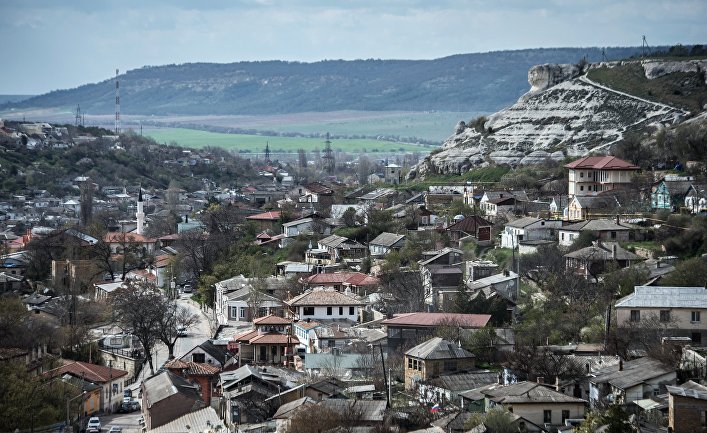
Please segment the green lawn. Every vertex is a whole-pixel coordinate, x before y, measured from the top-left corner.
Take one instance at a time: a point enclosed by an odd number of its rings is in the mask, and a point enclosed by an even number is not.
[[[160,128],[145,130],[144,134],[154,139],[158,142],[168,144],[175,142],[181,146],[193,148],[202,148],[208,146],[218,147],[241,152],[249,152],[258,153],[263,152],[267,142],[272,153],[293,153],[301,148],[312,152],[315,148],[324,149],[324,139],[318,138],[288,137],[230,134],[180,128]],[[427,153],[436,147],[430,146],[398,143],[368,139],[337,139],[332,141],[332,149],[350,152],[417,152]]]

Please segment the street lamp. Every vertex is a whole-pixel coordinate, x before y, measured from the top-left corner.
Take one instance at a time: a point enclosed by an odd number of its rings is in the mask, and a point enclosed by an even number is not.
[[[67,428],[69,428],[71,424],[70,423],[70,402],[80,397],[84,397],[86,393],[85,389],[82,393],[74,397],[70,398],[67,399],[66,404],[66,424]]]

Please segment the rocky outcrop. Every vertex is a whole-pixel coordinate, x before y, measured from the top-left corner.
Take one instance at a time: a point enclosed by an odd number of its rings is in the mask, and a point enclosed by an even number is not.
[[[430,155],[410,172],[409,177],[423,177],[430,173],[445,174],[463,173],[473,167],[482,166],[491,162],[502,164],[534,164],[548,158],[560,160],[567,156],[581,156],[591,151],[600,152],[608,151],[612,145],[622,139],[626,132],[650,127],[671,125],[682,120],[686,113],[679,109],[666,105],[649,101],[607,88],[579,75],[580,69],[575,65],[541,65],[530,69],[528,76],[531,90],[520,98],[517,103],[488,117],[482,128],[460,122],[455,129],[455,133],[444,142],[441,149]],[[654,73],[658,74],[658,68],[654,68]]]
[[[707,84],[707,60],[674,61],[665,61],[652,60],[642,62],[642,64],[646,79],[654,79],[669,74],[678,72],[687,73],[702,73],[705,80],[705,84]]]

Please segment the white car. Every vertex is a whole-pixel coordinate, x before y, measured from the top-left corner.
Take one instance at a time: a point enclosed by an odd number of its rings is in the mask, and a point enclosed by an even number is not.
[[[101,426],[100,419],[97,417],[91,417],[88,422],[87,426],[87,430],[94,429],[101,430]]]
[[[127,396],[125,398],[124,396],[123,403],[130,403],[132,400],[132,398]]]
[[[179,337],[183,337],[187,336],[187,328],[184,326],[178,326],[177,329],[177,333]]]

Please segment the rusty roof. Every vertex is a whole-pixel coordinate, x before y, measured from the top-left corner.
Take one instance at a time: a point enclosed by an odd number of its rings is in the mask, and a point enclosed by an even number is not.
[[[53,377],[65,374],[70,374],[77,377],[84,377],[85,379],[95,383],[105,383],[115,379],[128,375],[128,372],[120,369],[88,363],[78,361],[74,361],[49,371],[45,373],[46,376]]]
[[[397,315],[391,319],[387,319],[381,322],[383,325],[427,327],[438,326],[444,324],[456,324],[464,328],[483,328],[489,321],[491,316],[487,314],[472,314],[450,313],[437,313],[415,312],[413,313],[406,313]]]
[[[253,322],[254,325],[280,325],[284,324],[288,325],[292,323],[292,321],[288,319],[270,314],[266,316],[254,319]]]
[[[628,162],[612,156],[588,156],[565,165],[565,168],[576,169],[591,169],[614,170],[637,170],[640,168]]]

